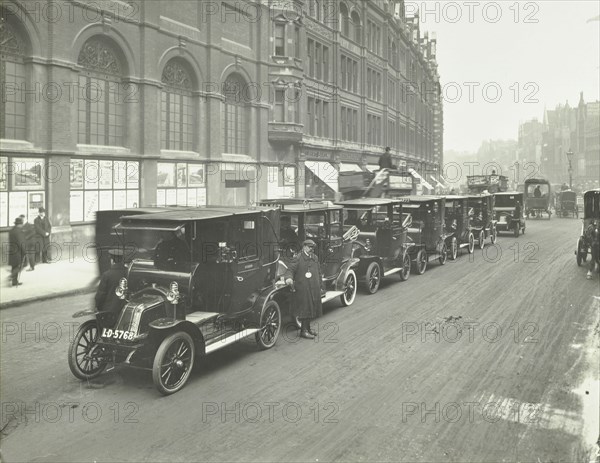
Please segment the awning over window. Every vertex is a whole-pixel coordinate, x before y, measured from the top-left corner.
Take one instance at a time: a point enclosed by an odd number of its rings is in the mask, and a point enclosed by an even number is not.
[[[415,170],[409,167],[408,171],[414,178],[422,180],[421,181],[421,185],[431,190],[434,190],[434,187],[430,184]]]
[[[350,163],[340,163],[340,172],[364,172],[358,164]]]
[[[317,177],[329,187],[334,191],[338,192],[338,180],[339,174],[336,168],[332,164],[328,162],[310,161],[306,161],[305,164],[306,168],[308,169]]]

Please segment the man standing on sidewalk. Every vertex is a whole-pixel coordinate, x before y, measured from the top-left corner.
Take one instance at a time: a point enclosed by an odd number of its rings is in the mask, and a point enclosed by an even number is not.
[[[314,252],[316,244],[313,240],[308,239],[303,242],[303,249],[299,254],[290,264],[286,273],[286,284],[296,287],[292,297],[293,301],[293,313],[301,322],[301,331],[300,336],[307,339],[313,339],[318,334],[312,330],[310,326],[311,320],[321,316],[322,314],[321,292],[322,282],[322,275],[318,259]]]
[[[50,221],[46,216],[46,212],[44,208],[40,206],[39,210],[39,214],[34,221],[36,236],[41,247],[42,259],[42,263],[49,263],[48,256],[48,248],[50,241],[50,236],[52,227]]]
[[[26,254],[25,249],[26,244],[23,229],[23,221],[20,217],[15,219],[14,226],[9,233],[9,262],[11,266],[11,282],[12,286],[17,286],[23,284],[18,281]]]
[[[36,233],[34,225],[27,221],[25,215],[18,216],[23,220],[23,231],[25,239],[25,248],[26,256],[23,267],[26,267],[28,262],[29,266],[28,271],[33,271],[35,267],[37,251],[37,244]]]

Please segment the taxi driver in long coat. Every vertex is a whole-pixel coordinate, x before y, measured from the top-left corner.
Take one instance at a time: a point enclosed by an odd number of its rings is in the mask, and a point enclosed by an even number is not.
[[[289,265],[285,275],[287,285],[295,287],[295,292],[292,293],[292,305],[294,314],[298,317],[301,322],[301,329],[300,336],[307,339],[314,339],[317,333],[310,328],[310,321],[322,315],[321,291],[322,285],[322,275],[318,258],[314,252],[316,245],[313,240],[308,239],[304,241],[302,250],[294,260]]]

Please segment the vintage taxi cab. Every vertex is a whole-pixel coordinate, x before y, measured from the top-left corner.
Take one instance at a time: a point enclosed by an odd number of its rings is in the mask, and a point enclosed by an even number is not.
[[[473,215],[470,221],[473,234],[478,243],[479,248],[484,249],[486,241],[488,237],[493,245],[497,239],[496,221],[494,212],[495,202],[495,196],[486,192],[474,195],[469,195],[468,200],[468,206],[473,209]]]
[[[360,260],[352,256],[353,250],[353,242],[359,233],[355,226],[349,230],[344,230],[343,208],[328,201],[298,198],[262,199],[259,204],[264,207],[277,207],[280,211],[280,227],[278,231],[280,256],[280,264],[278,268],[278,277],[284,274],[290,259],[301,250],[301,243],[307,239],[312,239],[316,244],[315,252],[318,256],[323,278],[323,285],[327,291],[321,297],[322,304],[338,298],[343,306],[350,306],[354,301],[356,296],[358,280],[354,269]]]
[[[97,377],[111,364],[151,369],[156,388],[165,395],[179,391],[189,379],[196,357],[208,354],[254,334],[260,348],[267,349],[275,345],[281,328],[281,312],[275,297],[278,291],[276,283],[278,211],[271,208],[206,207],[208,208],[158,212],[121,217],[115,231],[124,247],[132,247],[136,250],[127,266],[127,276],[121,280],[115,294],[123,301],[121,310],[113,313],[84,310],[73,315],[92,317],[81,325],[69,348],[68,360],[71,371],[78,379],[87,380]]]
[[[447,238],[448,243],[449,257],[452,260],[457,259],[458,249],[465,247],[470,255],[474,252],[475,238],[471,226],[471,220],[474,214],[473,208],[469,208],[469,200],[468,196],[448,195],[443,198],[445,198],[445,226],[446,232],[451,235]]]
[[[448,255],[447,239],[452,235],[445,230],[445,198],[437,196],[408,196],[396,199],[402,202],[403,212],[403,222],[410,216],[410,225],[408,229],[408,241],[414,244],[408,248],[416,273],[420,275],[425,273],[429,261],[437,259],[442,266],[446,263]]]
[[[345,225],[348,229],[354,225],[360,230],[354,245],[353,256],[360,259],[357,269],[359,279],[370,294],[374,294],[379,288],[382,278],[396,273],[403,282],[410,277],[411,262],[409,248],[415,244],[407,242],[407,231],[412,219],[410,216],[402,220],[402,201],[384,198],[365,198],[339,202],[338,204],[344,207]]]
[[[495,209],[496,228],[497,232],[512,232],[515,238],[519,237],[519,233],[525,234],[526,224],[523,206],[523,193],[519,192],[501,192],[495,194]]]
[[[529,178],[525,180],[524,187],[524,208],[526,217],[542,218],[545,213],[550,220],[552,213],[551,207],[552,189],[551,184],[547,179],[539,178]]]
[[[584,203],[583,210],[582,231],[577,243],[577,248],[575,252],[577,265],[579,266],[587,260],[588,254],[592,255],[592,246],[598,246],[598,241],[600,238],[600,189],[593,189],[585,192],[583,196]]]

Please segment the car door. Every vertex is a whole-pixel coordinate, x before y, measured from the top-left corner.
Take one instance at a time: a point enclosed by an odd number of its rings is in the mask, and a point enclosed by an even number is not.
[[[334,278],[339,272],[339,270],[344,259],[343,252],[343,240],[342,217],[341,210],[332,210],[327,212],[327,237],[326,242],[327,244],[324,255],[326,256],[325,260],[325,264],[322,268],[323,275],[327,279]]]

